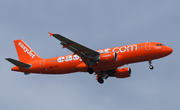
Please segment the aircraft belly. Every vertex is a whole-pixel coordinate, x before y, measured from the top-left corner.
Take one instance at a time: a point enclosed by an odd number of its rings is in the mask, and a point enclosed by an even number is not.
[[[95,71],[99,71],[111,69],[115,69],[116,68],[124,65],[124,63],[120,62],[122,63],[116,62],[112,63],[97,63],[92,66],[92,67],[94,70]],[[86,66],[84,62],[83,62],[78,65],[76,67],[78,71],[87,72],[87,68],[88,68],[90,67]]]
[[[61,63],[58,62],[54,63],[54,65],[50,65],[45,68],[46,72],[46,73],[51,74],[65,74],[75,72],[77,72],[76,65],[78,65],[74,62],[65,62]]]

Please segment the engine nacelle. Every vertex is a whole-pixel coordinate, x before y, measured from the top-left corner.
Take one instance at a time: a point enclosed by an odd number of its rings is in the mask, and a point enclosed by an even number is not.
[[[100,62],[103,63],[108,63],[117,61],[117,53],[115,52],[112,52],[108,53],[100,54],[99,59]]]
[[[118,78],[125,78],[130,77],[131,73],[131,68],[125,67],[127,68],[122,68],[115,70],[115,77]]]

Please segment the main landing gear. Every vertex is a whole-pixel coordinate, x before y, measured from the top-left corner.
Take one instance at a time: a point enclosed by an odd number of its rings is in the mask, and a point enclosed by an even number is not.
[[[150,60],[149,60],[149,67],[152,71],[154,68],[152,65],[152,61]]]
[[[101,84],[105,83],[104,82],[104,79],[102,77],[98,77],[97,81]],[[89,72],[89,74],[93,74],[94,72],[94,71],[91,67],[87,69],[87,72]]]
[[[104,82],[103,78],[100,77],[96,80],[101,84],[105,83]]]
[[[94,71],[91,67],[86,70],[90,73],[88,74],[93,74]]]

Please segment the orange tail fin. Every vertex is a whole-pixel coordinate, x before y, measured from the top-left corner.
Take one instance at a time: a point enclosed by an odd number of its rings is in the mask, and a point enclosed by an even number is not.
[[[18,56],[20,61],[25,63],[34,61],[42,59],[42,58],[39,57],[27,44],[20,39],[18,40],[14,40],[14,42]]]

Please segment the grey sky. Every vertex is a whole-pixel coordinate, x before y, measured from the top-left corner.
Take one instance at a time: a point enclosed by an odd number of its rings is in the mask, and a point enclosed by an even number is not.
[[[168,109],[177,110],[180,108],[180,96],[179,94],[180,90],[179,81],[180,77],[179,70],[180,54],[179,49],[180,21],[180,0],[128,0],[124,1],[116,0],[48,0],[33,0],[29,1],[23,0],[1,0],[0,5],[0,39],[0,52],[1,50],[0,60],[1,64],[0,69],[0,110],[18,110],[22,109],[31,110],[51,110],[89,110],[96,109],[103,110],[116,109],[130,110],[134,109],[139,110],[170,110]],[[18,59],[18,57],[12,40],[20,39],[24,40],[40,57],[47,58],[70,54],[70,51],[62,48],[59,41],[54,38],[49,36],[48,32],[60,34],[88,47],[94,50],[131,44],[149,41],[157,41],[171,47],[174,51],[171,55],[161,59],[153,61],[154,70],[150,70],[147,62],[128,65],[127,66],[132,68],[132,74],[130,78],[124,79],[108,78],[102,86],[95,80],[95,76],[87,73],[76,73],[64,75],[43,75],[31,74],[26,76],[22,73],[12,72],[10,68],[14,66],[3,59],[9,57]]]

